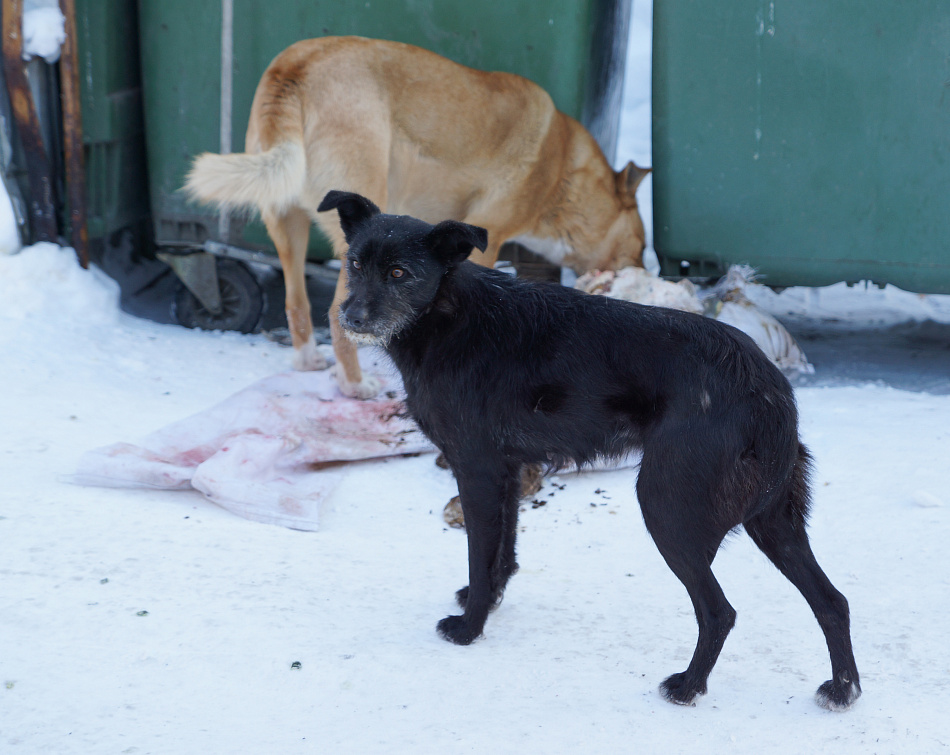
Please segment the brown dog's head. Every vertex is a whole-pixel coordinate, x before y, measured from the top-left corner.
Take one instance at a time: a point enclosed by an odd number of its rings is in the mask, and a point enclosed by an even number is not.
[[[384,214],[373,202],[352,192],[330,191],[319,205],[318,211],[338,210],[342,229],[349,248],[344,261],[348,295],[340,306],[340,322],[350,340],[383,346],[427,309],[435,297],[444,276],[464,261],[475,247],[483,251],[487,244],[487,230],[457,221],[446,221],[433,225],[412,217]]]
[[[565,256],[564,263],[580,274],[594,269],[605,270],[615,270],[629,266],[642,266],[642,256],[645,245],[645,233],[636,198],[636,192],[643,179],[651,172],[651,168],[640,168],[630,161],[622,171],[615,173],[610,170],[606,177],[602,172],[590,177],[588,182],[577,182],[583,186],[599,185],[603,191],[597,194],[610,197],[612,201],[595,202],[585,201],[581,198],[574,198],[574,207],[583,207],[582,217],[578,219],[578,226],[571,232],[576,249]],[[603,186],[606,181],[612,181],[613,185]]]

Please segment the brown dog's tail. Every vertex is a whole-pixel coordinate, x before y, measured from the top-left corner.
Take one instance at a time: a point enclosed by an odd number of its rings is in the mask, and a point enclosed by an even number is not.
[[[256,94],[251,116],[252,123],[256,123],[256,131],[268,148],[260,152],[224,154],[205,153],[196,157],[183,189],[194,199],[233,209],[255,209],[264,214],[280,214],[297,201],[304,190],[307,170],[303,134],[303,118],[297,85],[276,69],[268,69]],[[255,110],[259,120],[255,122]]]
[[[259,152],[224,154],[204,153],[195,159],[184,188],[192,198],[230,208],[256,209],[263,213],[281,214],[300,197],[306,181],[306,158],[303,135],[303,118],[297,84],[287,81],[277,68],[265,73],[252,106],[251,120],[258,137],[251,141],[267,148]]]
[[[306,175],[306,159],[302,142],[292,139],[278,144],[261,153],[237,153],[224,155],[205,153],[197,157],[189,174],[184,188],[192,198],[230,208],[253,208],[263,212],[280,214],[296,201],[303,191]]]

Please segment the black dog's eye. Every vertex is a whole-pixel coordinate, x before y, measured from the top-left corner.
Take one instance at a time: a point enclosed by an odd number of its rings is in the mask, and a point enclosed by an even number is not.
[[[390,273],[393,278],[401,278],[405,275],[405,271],[400,268],[393,268]]]
[[[361,269],[361,265],[359,261],[354,259],[351,262],[352,267],[357,270]]]

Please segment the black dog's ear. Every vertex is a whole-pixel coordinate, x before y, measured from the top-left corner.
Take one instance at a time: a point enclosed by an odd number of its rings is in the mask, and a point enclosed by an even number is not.
[[[353,237],[361,226],[372,217],[380,213],[380,209],[370,200],[356,193],[334,190],[330,190],[326,195],[318,207],[318,212],[322,212],[337,209],[339,213],[341,225],[346,240],[349,244]]]
[[[457,221],[447,220],[435,225],[427,236],[427,241],[440,260],[452,267],[467,258],[474,248],[484,251],[487,247],[488,233],[486,229]]]

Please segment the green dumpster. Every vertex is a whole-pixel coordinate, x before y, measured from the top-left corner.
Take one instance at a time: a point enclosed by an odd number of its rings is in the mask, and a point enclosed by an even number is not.
[[[653,142],[654,158],[654,242],[664,274],[716,275],[734,263],[751,263],[771,286],[824,285],[839,281],[872,280],[919,292],[950,292],[950,5],[944,0],[896,3],[885,0],[818,0],[774,1],[687,0],[654,4]]]
[[[88,234],[93,243],[100,242],[112,232],[127,228],[143,228],[150,214],[142,107],[136,10],[134,2],[127,0],[76,0],[76,16],[79,54],[81,106],[82,110]]]
[[[230,34],[222,35],[223,3],[186,0],[139,0],[140,32],[150,191],[156,241],[158,246],[215,249],[214,241],[247,250],[271,249],[262,224],[236,216],[221,224],[215,210],[189,202],[180,190],[193,157],[204,151],[222,152],[222,91],[227,91],[227,66],[222,64],[223,40],[232,39],[231,96],[230,117],[224,116],[225,128],[230,127],[231,151],[242,152],[253,93],[266,66],[281,50],[301,39],[329,35],[358,35],[396,40],[425,47],[466,65],[487,70],[504,70],[522,74],[547,88],[559,108],[587,124],[611,158],[616,142],[630,0],[508,0],[496,3],[474,3],[455,0],[336,0],[332,3],[309,0],[234,0]],[[309,256],[315,259],[330,257],[330,247],[314,232]]]

